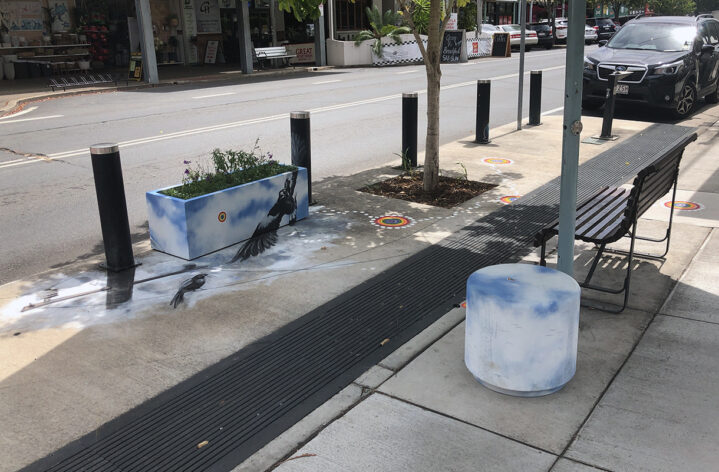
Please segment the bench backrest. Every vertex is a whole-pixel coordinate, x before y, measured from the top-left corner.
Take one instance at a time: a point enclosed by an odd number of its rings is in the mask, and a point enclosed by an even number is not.
[[[282,46],[278,46],[276,47],[254,48],[257,54],[262,57],[267,57],[282,56],[287,55],[286,47]]]
[[[622,225],[628,230],[632,223],[646,211],[656,201],[671,190],[677,179],[681,160],[683,153],[683,149],[678,149],[663,157],[654,163],[641,170],[634,179]]]

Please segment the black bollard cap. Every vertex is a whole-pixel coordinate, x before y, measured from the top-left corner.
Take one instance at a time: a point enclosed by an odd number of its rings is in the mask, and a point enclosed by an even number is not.
[[[90,153],[96,155],[111,154],[119,152],[119,146],[114,143],[101,143],[99,144],[95,144],[90,147]]]

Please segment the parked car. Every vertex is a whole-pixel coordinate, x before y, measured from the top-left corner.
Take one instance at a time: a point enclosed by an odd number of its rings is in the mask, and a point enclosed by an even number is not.
[[[667,108],[678,118],[686,117],[694,110],[697,100],[702,97],[709,103],[719,103],[719,20],[707,17],[642,17],[629,21],[605,45],[585,56],[583,78],[583,107],[594,108],[603,104],[610,73],[617,71],[632,72],[629,76],[618,82],[616,100]]]
[[[568,31],[568,27],[567,18],[559,17],[555,19],[555,33],[554,38],[556,43],[565,43],[567,37]],[[552,27],[551,22],[545,19],[539,23],[548,25],[551,30]]]
[[[594,28],[598,36],[598,40],[609,40],[621,27],[615,23],[612,19],[608,18],[590,18],[586,20],[586,23]]]
[[[543,47],[547,49],[551,49],[555,44],[555,40],[552,34],[552,30],[550,25],[546,23],[539,23],[528,25],[528,28],[536,32],[538,39],[538,46]]]
[[[598,41],[598,35],[596,31],[593,27],[589,25],[585,25],[585,43],[587,44],[591,44]]]
[[[510,24],[508,25],[500,25],[499,27],[501,30],[510,34],[510,46],[519,48],[521,40],[521,29],[520,25],[514,24]],[[538,44],[538,37],[536,32],[529,29],[525,30],[525,50],[529,52],[533,46]]]
[[[482,23],[481,27],[482,31],[482,34],[488,34],[493,35],[493,34],[498,32],[502,32],[502,30],[498,27],[492,24],[488,23]]]
[[[568,32],[568,19],[561,17],[555,19],[555,35],[557,42],[565,43],[567,38]]]

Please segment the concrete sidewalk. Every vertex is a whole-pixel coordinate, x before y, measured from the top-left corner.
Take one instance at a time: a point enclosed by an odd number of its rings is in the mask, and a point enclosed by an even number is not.
[[[408,364],[391,355],[356,383],[366,387],[359,402],[278,466],[277,471],[456,470],[578,471],[607,470],[653,471],[714,470],[719,462],[719,407],[715,399],[719,393],[719,271],[717,267],[719,248],[719,178],[719,126],[715,126],[685,152],[677,199],[699,205],[697,210],[677,210],[671,251],[665,263],[643,260],[636,264],[630,308],[618,316],[583,308],[581,314],[577,374],[559,393],[531,399],[502,396],[479,385],[464,365],[464,327],[462,309],[448,315],[433,329],[448,332],[437,340],[416,346],[416,356]],[[640,232],[660,235],[668,215],[661,210],[665,197],[641,221]],[[622,257],[606,256],[600,266],[605,282],[620,281],[625,267]],[[585,274],[594,252],[589,245],[579,245],[574,269],[578,278]],[[653,245],[642,242],[636,250],[651,250]],[[536,262],[537,254],[526,257],[526,262]]]
[[[226,66],[212,66],[169,69],[163,69],[158,85],[142,82],[119,80],[117,84],[102,85],[87,87],[71,87],[64,90],[60,89],[52,90],[48,85],[48,77],[0,82],[2,86],[0,90],[0,117],[15,113],[30,103],[83,94],[107,93],[116,91],[190,84],[198,84],[216,82],[245,82],[255,80],[263,80],[333,68],[329,66],[301,66],[276,69],[255,70],[251,75],[241,74],[238,67]],[[123,69],[112,73],[118,76],[128,71]]]
[[[493,145],[481,147],[471,143],[471,137],[442,147],[441,153],[445,171],[459,171],[462,162],[471,179],[499,184],[497,188],[452,210],[391,200],[354,191],[363,185],[399,172],[388,167],[312,185],[318,203],[308,219],[280,230],[280,245],[241,266],[228,266],[233,247],[197,260],[193,269],[183,261],[151,251],[147,242],[136,246],[136,256],[142,264],[134,273],[135,280],[186,271],[135,285],[129,301],[116,305],[104,287],[114,284],[89,261],[0,287],[0,358],[9,360],[0,366],[0,397],[2,471],[19,469],[92,431],[126,411],[266,335],[387,268],[504,205],[507,198],[525,194],[558,175],[561,152],[561,116],[547,116],[542,126],[512,134],[513,124],[492,131]],[[676,215],[672,249],[665,264],[638,261],[629,310],[619,316],[593,311],[582,312],[578,374],[562,392],[540,399],[512,399],[484,389],[468,374],[462,362],[464,308],[452,311],[239,466],[237,470],[266,470],[286,458],[303,456],[282,464],[278,470],[475,470],[479,468],[542,470],[577,467],[577,461],[612,469],[636,468],[601,456],[603,449],[612,452],[601,440],[620,441],[619,433],[601,434],[606,425],[620,423],[637,442],[625,413],[617,416],[615,400],[634,402],[631,407],[650,416],[656,413],[648,396],[660,406],[671,403],[673,394],[691,398],[699,406],[719,390],[710,347],[719,343],[712,311],[716,272],[701,254],[717,254],[713,230],[718,219],[717,144],[719,110],[716,106],[697,114],[688,126],[699,126],[703,134],[686,152],[679,186],[687,200],[701,204],[701,209]],[[689,370],[660,368],[668,383],[635,386],[651,356],[667,361],[649,342],[661,343],[671,333],[692,331],[689,325],[670,331],[667,323],[704,323],[698,339],[685,338],[707,358],[688,353]],[[716,434],[717,411],[708,404],[694,412],[690,405],[665,421],[698,417],[700,429],[681,431],[680,439],[700,444]],[[168,304],[180,282],[199,269],[210,274],[203,289],[188,296],[187,304],[174,311]],[[647,213],[641,229],[658,234],[667,213],[658,208]],[[411,223],[401,229],[382,228],[372,223],[383,215],[404,215]],[[614,131],[625,138],[646,127],[647,123],[616,121]],[[609,279],[618,280],[622,259],[608,258],[602,269]],[[652,455],[658,462],[664,454],[676,459],[689,450],[672,445]],[[582,163],[612,145],[582,145]],[[602,120],[585,116],[585,137],[599,132]],[[576,264],[578,275],[586,270],[589,248],[579,247]],[[679,382],[702,391],[693,397],[681,389],[661,390]],[[687,453],[686,465],[717,453],[707,446],[703,455]],[[644,452],[623,441],[629,460]],[[643,390],[633,399],[619,387]],[[484,161],[489,158],[509,159],[507,165]],[[49,305],[22,311],[47,299]],[[83,295],[57,303],[55,298]],[[656,382],[661,378],[654,374],[645,381]]]

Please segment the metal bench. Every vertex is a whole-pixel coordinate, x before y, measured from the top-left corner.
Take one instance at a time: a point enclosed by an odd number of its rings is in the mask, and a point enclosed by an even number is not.
[[[103,84],[112,84],[117,85],[118,80],[109,73],[90,73],[73,76],[49,78],[49,87],[54,91],[59,88],[62,88],[64,92],[67,88],[74,87],[93,86]]]
[[[612,294],[624,294],[623,304],[618,310],[603,308],[606,311],[618,313],[624,310],[628,302],[632,260],[635,255],[651,259],[663,260],[669,249],[673,212],[679,168],[684,148],[697,137],[695,133],[679,145],[661,154],[637,173],[631,188],[615,187],[604,187],[576,208],[575,239],[597,244],[598,250],[585,280],[578,285],[584,288]],[[662,239],[638,236],[636,232],[638,219],[656,201],[673,188],[669,222],[665,235]],[[604,252],[610,252],[628,255],[627,273],[621,288],[609,288],[591,284],[591,280],[598,263]],[[541,247],[540,265],[546,265],[546,242],[558,233],[558,219],[543,228],[534,237],[534,247]],[[638,253],[634,252],[635,239],[660,243],[666,241],[666,247],[661,255]],[[631,238],[629,251],[607,249],[606,245],[615,242],[624,237]]]
[[[255,53],[258,63],[261,68],[263,67],[263,62],[270,60],[281,59],[286,66],[290,64],[289,60],[297,56],[293,54],[288,54],[285,46],[279,46],[275,47],[256,48],[254,49]]]

